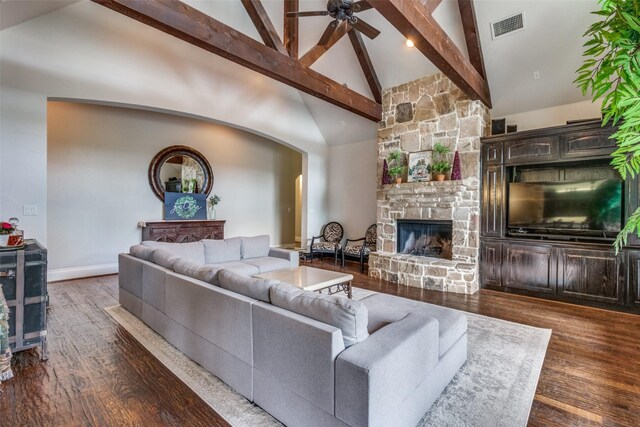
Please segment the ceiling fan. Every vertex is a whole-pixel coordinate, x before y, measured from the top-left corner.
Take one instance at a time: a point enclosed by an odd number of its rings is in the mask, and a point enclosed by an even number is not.
[[[290,17],[328,16],[335,18],[327,27],[318,44],[325,45],[330,39],[333,33],[338,27],[339,24],[345,21],[354,29],[360,32],[372,40],[379,35],[380,31],[355,16],[355,13],[370,9],[373,7],[365,0],[356,1],[350,0],[329,0],[327,3],[327,11],[314,11],[288,12],[285,16]]]

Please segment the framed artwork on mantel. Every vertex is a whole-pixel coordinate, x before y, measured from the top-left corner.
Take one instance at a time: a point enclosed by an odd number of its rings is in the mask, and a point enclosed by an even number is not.
[[[207,220],[206,209],[206,194],[190,193],[179,193],[165,192],[165,220]]]
[[[432,152],[431,150],[409,153],[408,166],[408,182],[426,182],[431,181],[431,174]]]

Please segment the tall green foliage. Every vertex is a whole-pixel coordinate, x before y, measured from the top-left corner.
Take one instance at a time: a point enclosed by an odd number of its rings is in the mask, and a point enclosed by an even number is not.
[[[584,35],[589,38],[584,45],[586,49],[583,54],[584,64],[577,70],[578,76],[575,82],[584,94],[591,93],[594,101],[601,99],[601,110],[603,114],[603,123],[611,122],[619,127],[612,136],[616,141],[618,147],[612,155],[612,164],[624,179],[633,179],[640,171],[640,0],[599,0],[602,9],[593,13],[602,17],[602,20],[591,25]],[[617,250],[626,245],[629,234],[634,232],[640,236],[640,208],[631,215],[614,243]]]

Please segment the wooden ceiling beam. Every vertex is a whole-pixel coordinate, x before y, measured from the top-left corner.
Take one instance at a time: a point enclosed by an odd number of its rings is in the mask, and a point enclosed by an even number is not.
[[[288,55],[288,53],[264,7],[260,0],[241,0],[242,3],[265,44],[281,53]]]
[[[152,1],[124,0],[92,0],[95,2],[150,26],[243,66],[371,120],[378,122],[381,118],[381,105],[306,67],[288,56],[274,50],[178,0],[156,0]]]
[[[486,73],[478,30],[474,7],[473,0],[458,0],[458,4],[460,12],[464,34],[470,62],[486,81]]]
[[[365,46],[360,32],[356,31],[349,31],[349,37],[352,45],[371,91],[374,98],[378,103],[382,103],[381,86],[367,50]]]
[[[335,44],[348,32],[352,33],[351,28],[346,21],[342,21],[335,29],[327,43],[323,45],[317,44],[302,56],[299,61],[303,66],[310,67],[314,63]]]
[[[299,55],[298,41],[299,19],[297,16],[293,17],[287,17],[288,12],[299,12],[299,0],[284,0],[284,30],[283,34],[285,47],[287,50],[290,57],[294,59],[298,59]]]
[[[444,0],[426,0],[425,5],[426,9],[428,10],[430,14],[433,14],[438,7],[442,2]]]
[[[413,41],[415,47],[419,50],[442,72],[468,96],[472,99],[481,100],[486,106],[491,107],[491,101],[489,89],[487,82],[467,59],[433,18],[427,8],[418,0],[369,0],[370,4],[402,34]]]

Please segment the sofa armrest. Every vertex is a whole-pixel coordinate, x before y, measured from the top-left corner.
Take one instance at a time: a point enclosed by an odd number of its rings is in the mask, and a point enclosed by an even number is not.
[[[298,267],[299,263],[299,252],[280,248],[270,248],[268,256],[273,257],[284,259],[291,263],[291,268]]]
[[[438,362],[439,323],[435,318],[409,312],[407,316],[380,329],[371,335],[364,341],[350,347],[340,354],[336,362],[336,377],[335,416],[350,426],[367,426],[404,425],[408,422],[403,422],[402,403],[435,367]]]

